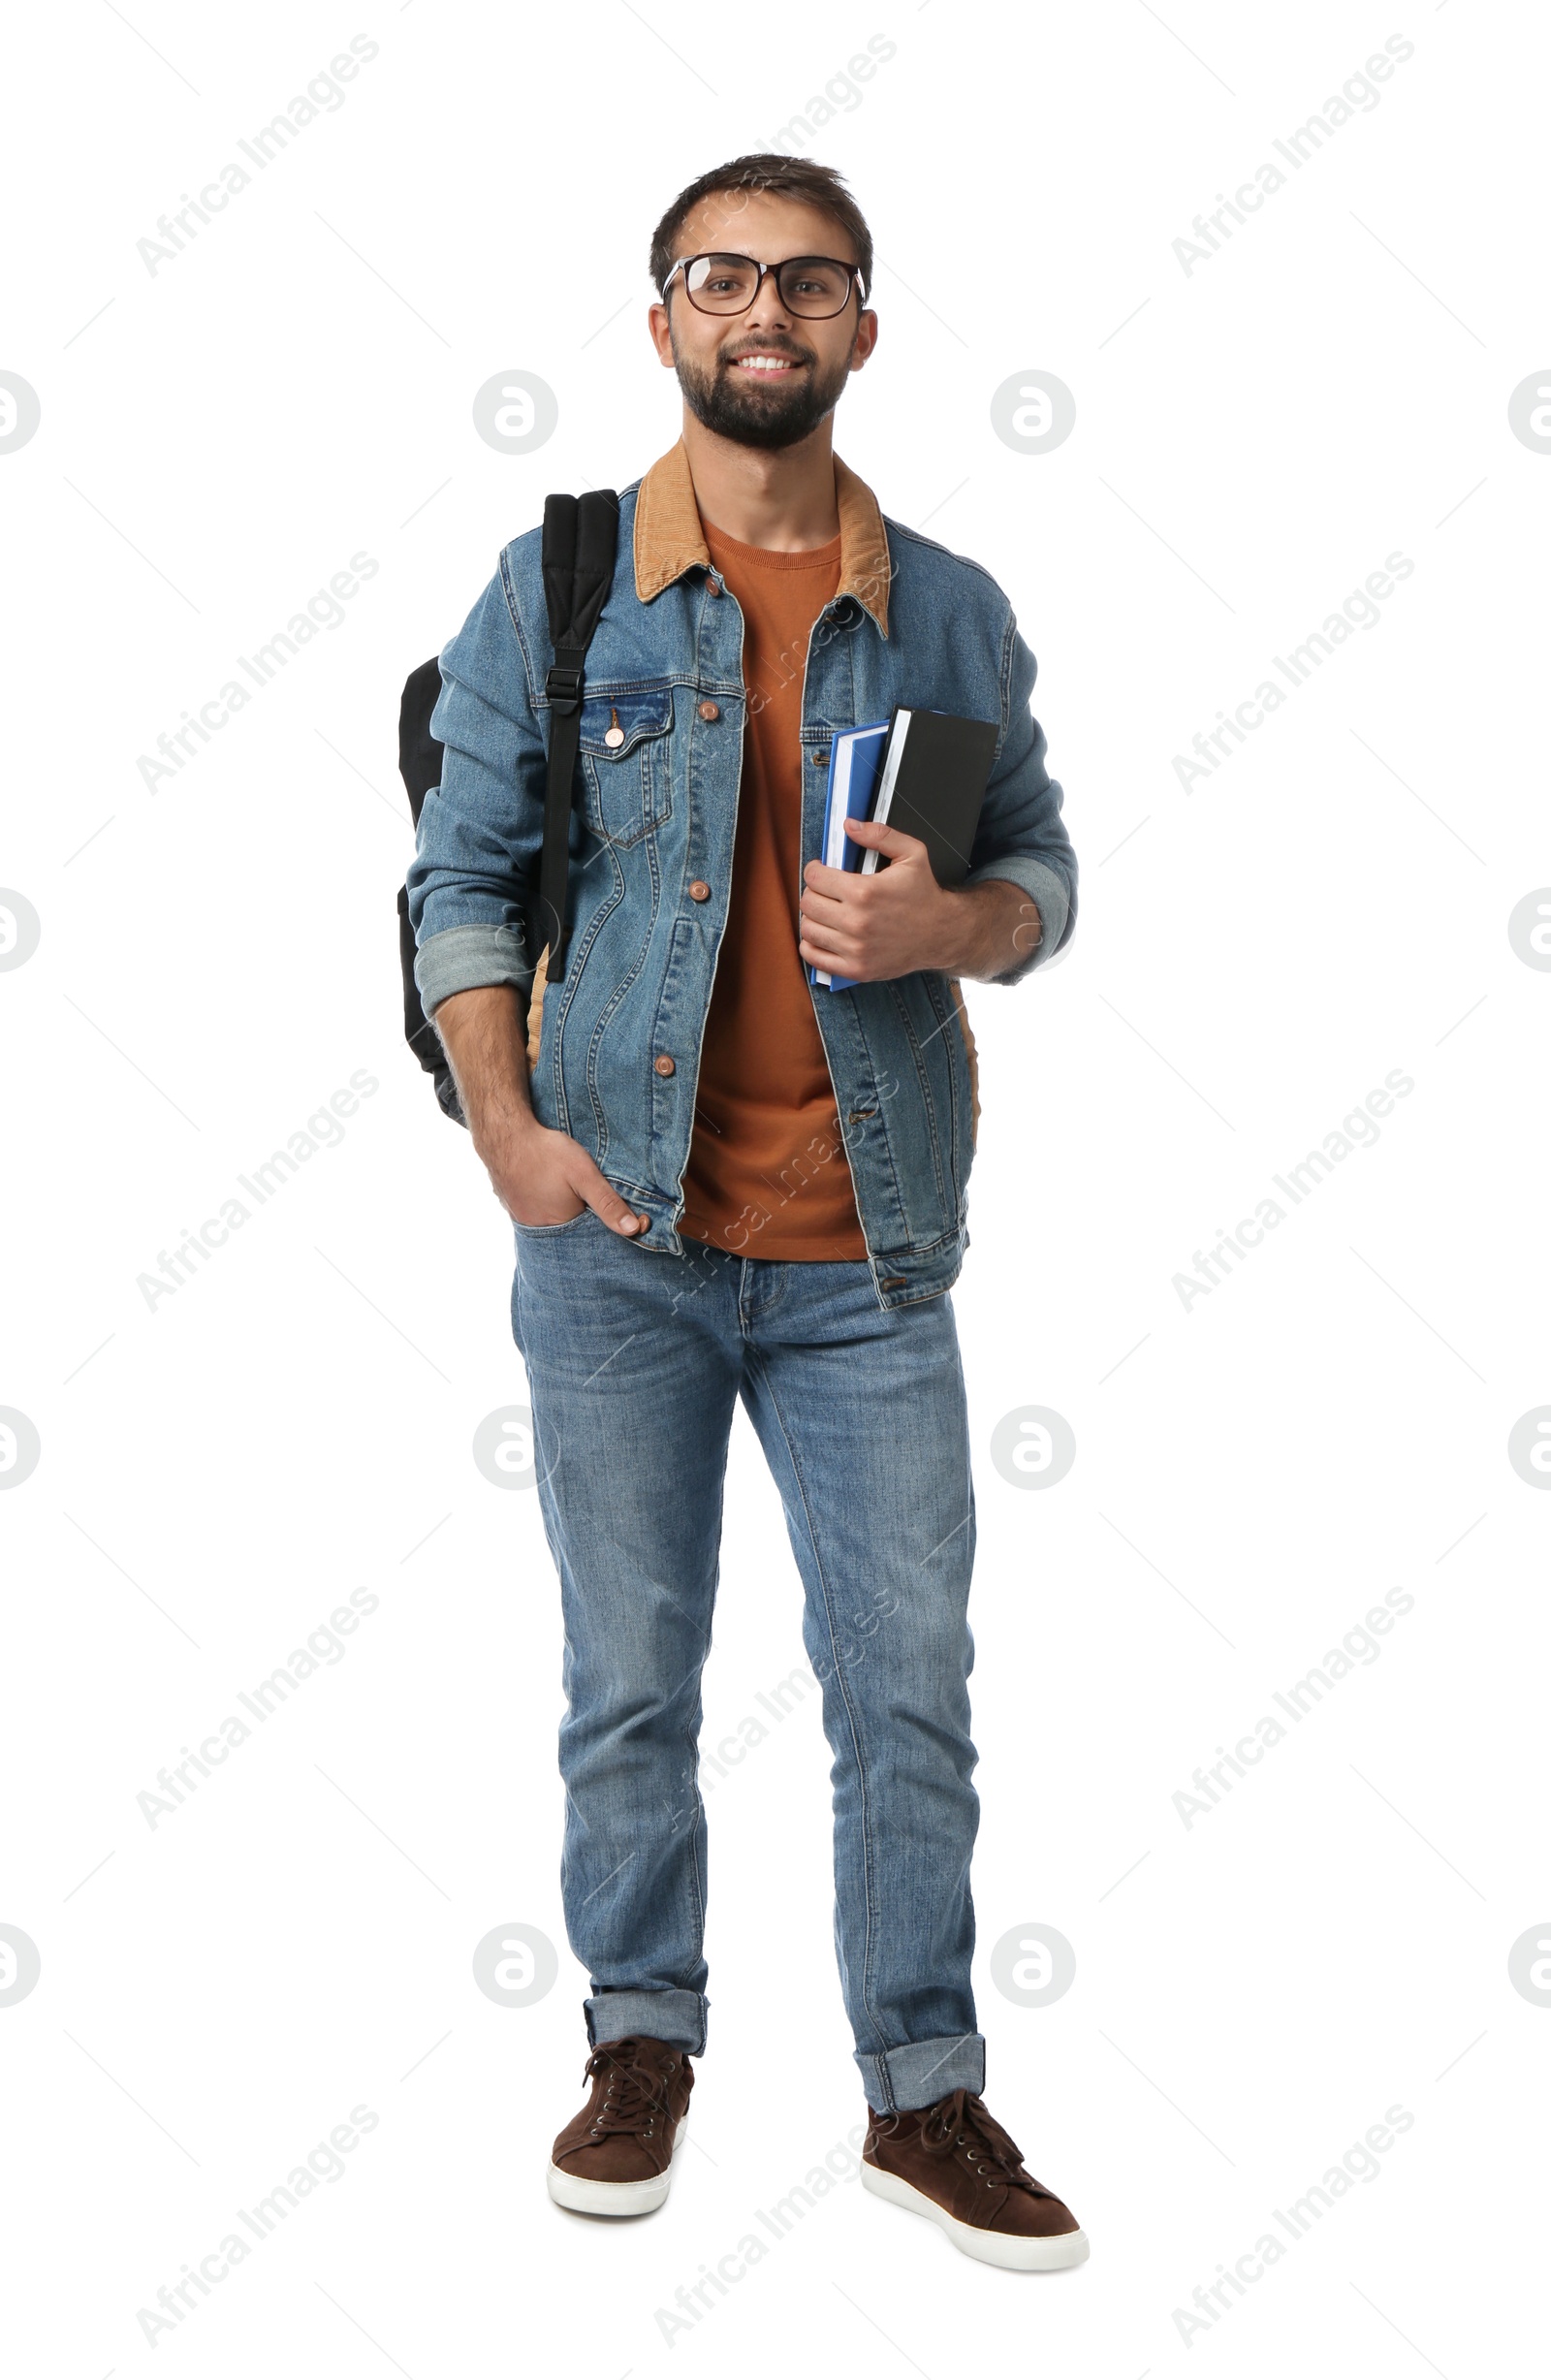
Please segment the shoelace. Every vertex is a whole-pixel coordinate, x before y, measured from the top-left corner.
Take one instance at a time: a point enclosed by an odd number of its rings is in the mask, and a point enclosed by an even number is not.
[[[628,2037],[594,2052],[586,2065],[585,2079],[591,2081],[602,2074],[608,2077],[603,2099],[592,2119],[592,2137],[617,2133],[652,2135],[659,2115],[667,2115],[667,2100],[662,2077],[641,2062],[640,2043]]]
[[[945,2155],[960,2149],[978,2177],[992,2186],[998,2181],[1047,2199],[1054,2196],[1022,2169],[1022,2151],[1003,2128],[991,2116],[982,2100],[961,2088],[939,2100],[921,2116],[919,2137],[922,2146],[932,2155]]]

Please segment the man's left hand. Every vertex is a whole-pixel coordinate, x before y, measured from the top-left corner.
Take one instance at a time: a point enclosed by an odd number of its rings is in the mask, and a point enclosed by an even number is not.
[[[891,865],[870,875],[839,870],[813,859],[804,869],[799,949],[806,963],[861,981],[886,981],[923,968],[984,980],[1011,969],[1041,937],[1037,905],[1010,879],[989,879],[976,886],[950,890],[937,885],[924,842],[889,826],[851,817],[845,829],[852,841],[877,850]]]

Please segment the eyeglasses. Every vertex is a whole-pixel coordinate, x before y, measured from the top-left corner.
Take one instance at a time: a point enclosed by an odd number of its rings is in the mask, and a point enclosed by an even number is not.
[[[861,269],[839,260],[814,255],[788,259],[776,265],[763,265],[746,256],[712,252],[677,260],[665,279],[662,294],[665,301],[674,277],[682,272],[686,297],[698,311],[730,317],[752,308],[768,276],[774,278],[782,306],[794,316],[809,319],[831,318],[845,310],[853,281],[862,286]]]

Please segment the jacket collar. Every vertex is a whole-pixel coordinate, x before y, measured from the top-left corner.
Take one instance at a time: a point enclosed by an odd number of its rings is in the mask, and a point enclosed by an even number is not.
[[[633,552],[637,595],[648,603],[693,566],[711,568],[685,448],[681,440],[647,472],[640,486],[634,518]],[[870,489],[836,456],[834,463],[841,550],[839,593],[854,595],[886,638],[890,558],[882,516]]]

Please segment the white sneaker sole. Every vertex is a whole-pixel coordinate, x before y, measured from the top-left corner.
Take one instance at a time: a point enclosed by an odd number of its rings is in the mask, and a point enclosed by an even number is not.
[[[960,2251],[977,2260],[1002,2269],[1018,2270],[1057,2270],[1075,2266],[1089,2258],[1090,2244],[1083,2230],[1041,2237],[990,2232],[967,2225],[905,2180],[863,2161],[861,2168],[863,2186],[889,2203],[936,2223]]]
[[[614,2217],[633,2217],[653,2211],[665,2202],[670,2191],[672,2167],[685,2137],[686,2119],[678,2125],[670,2166],[655,2176],[632,2182],[615,2183],[603,2182],[571,2174],[551,2162],[547,2177],[549,2195],[555,2204],[572,2211]]]

